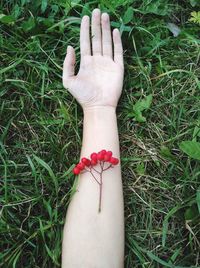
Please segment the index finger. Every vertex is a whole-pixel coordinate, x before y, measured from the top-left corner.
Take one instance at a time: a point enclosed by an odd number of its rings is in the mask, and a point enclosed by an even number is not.
[[[90,40],[90,30],[89,32],[90,24],[90,20],[89,16],[85,15],[85,17],[84,15],[81,22],[80,35],[80,48],[81,56],[90,55],[91,55]]]

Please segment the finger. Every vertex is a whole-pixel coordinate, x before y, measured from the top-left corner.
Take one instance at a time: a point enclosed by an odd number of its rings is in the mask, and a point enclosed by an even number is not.
[[[108,56],[112,58],[112,42],[111,35],[110,22],[109,15],[107,13],[103,13],[101,17],[102,31],[102,54]]]
[[[100,27],[101,13],[99,9],[94,9],[92,13],[92,47],[93,55],[100,55],[102,54],[101,43],[101,29]]]
[[[75,61],[76,63],[75,56],[75,51],[73,47],[72,46],[68,46],[67,49],[67,54],[65,58],[63,68],[64,66],[63,71],[63,76],[65,79],[72,78],[74,76],[75,68]]]
[[[120,33],[118,29],[114,29],[113,31],[113,35],[114,51],[114,61],[119,64],[123,66],[123,50],[121,38]]]
[[[89,29],[90,25],[90,20],[89,16],[84,16],[82,19],[81,23],[80,36],[80,48],[81,56],[90,55],[91,55],[90,40],[90,33]]]

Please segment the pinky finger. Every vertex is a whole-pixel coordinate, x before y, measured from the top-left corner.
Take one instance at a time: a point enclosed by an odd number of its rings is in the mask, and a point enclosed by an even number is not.
[[[118,64],[122,65],[123,67],[123,50],[121,38],[120,33],[118,29],[114,29],[113,31],[113,35],[114,51],[114,61]]]

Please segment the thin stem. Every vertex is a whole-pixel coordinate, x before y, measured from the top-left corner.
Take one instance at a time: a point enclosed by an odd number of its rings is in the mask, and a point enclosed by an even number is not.
[[[100,185],[100,183],[96,178],[90,170],[90,172],[91,174],[97,183]]]
[[[100,182],[99,186],[100,190],[99,199],[99,208],[98,212],[100,213],[101,212],[101,208],[102,196],[102,185],[103,187],[102,178],[102,174],[101,172],[100,178]]]
[[[102,167],[102,171],[103,171],[104,163],[106,162],[103,161]]]
[[[103,171],[104,171],[110,168],[111,166],[112,168],[112,164],[107,167],[108,168],[103,169]]]
[[[100,164],[102,170],[102,161],[100,161]]]
[[[102,174],[98,171],[93,167],[90,168],[94,170],[95,170],[97,173]]]
[[[92,176],[98,184],[99,186],[99,206],[98,211],[100,214],[101,210],[102,196],[103,181],[102,183],[102,175],[103,171],[104,171],[110,168],[111,167],[113,167],[111,163],[107,168],[104,169],[104,165],[105,163],[104,161],[100,161],[101,171],[102,172],[100,172],[93,167],[91,166],[88,170],[85,166],[85,172],[82,173],[90,172]],[[92,172],[92,170],[96,171],[99,175],[100,173],[100,182],[98,181]]]

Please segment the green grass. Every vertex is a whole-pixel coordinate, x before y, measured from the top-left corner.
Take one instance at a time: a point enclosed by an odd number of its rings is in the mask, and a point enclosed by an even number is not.
[[[0,77],[0,204],[0,267],[60,267],[62,233],[66,211],[74,185],[74,178],[71,171],[80,154],[83,116],[81,108],[67,91],[62,86],[62,65],[68,43],[76,47],[79,62],[79,35],[80,17],[91,12],[94,7],[99,7],[104,11],[108,11],[111,17],[112,25],[121,29],[124,48],[125,68],[125,77],[123,93],[117,110],[120,139],[125,207],[126,239],[125,268],[140,267],[200,267],[199,249],[200,245],[200,199],[198,190],[200,186],[200,161],[187,156],[179,147],[181,142],[187,140],[200,141],[198,132],[200,127],[200,69],[199,64],[200,54],[199,25],[189,21],[191,12],[200,10],[198,0],[182,1],[161,0],[157,1],[150,0],[136,1],[131,0],[119,1],[74,1],[69,4],[65,1],[25,1],[1,1],[0,13],[8,16],[0,16],[1,26],[0,42],[1,46],[0,59],[1,64]],[[135,115],[134,105],[150,94],[154,97],[149,108],[141,112],[146,119],[145,123],[137,121]],[[177,25],[182,30],[176,38],[166,26],[169,22]]]

